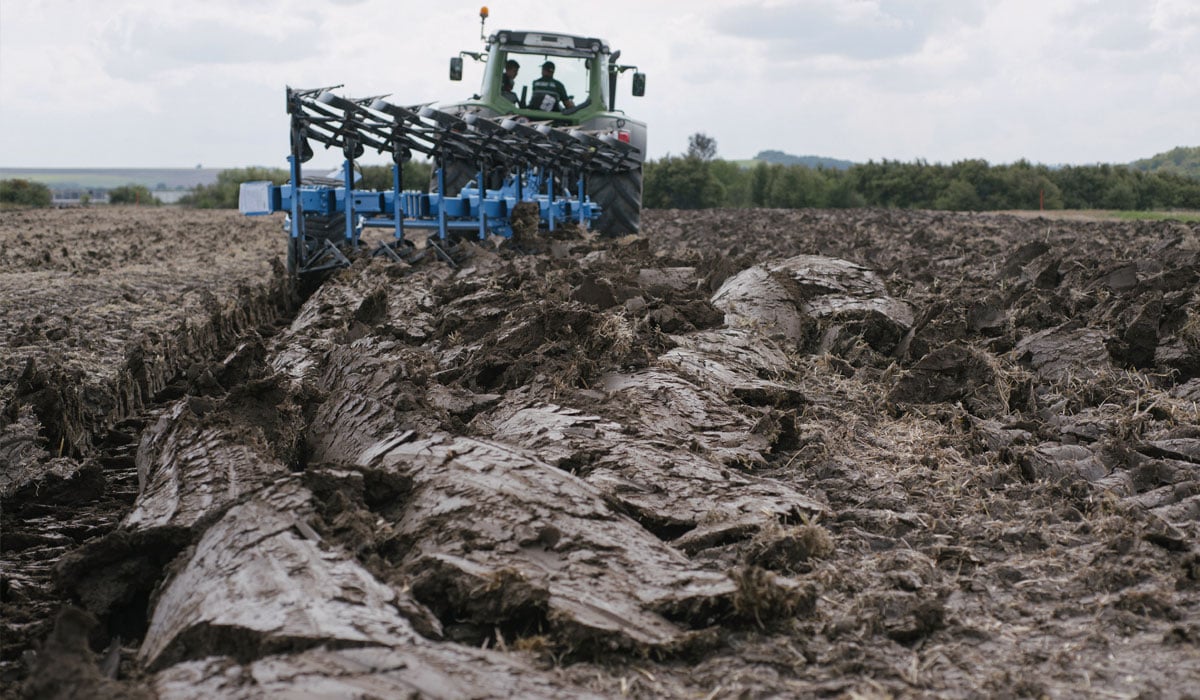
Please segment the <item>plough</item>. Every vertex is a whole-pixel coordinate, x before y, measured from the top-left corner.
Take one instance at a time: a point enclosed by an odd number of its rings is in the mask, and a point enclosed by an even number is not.
[[[379,97],[352,99],[334,93],[337,87],[287,90],[287,111],[290,117],[289,183],[278,186],[268,181],[242,182],[238,207],[246,216],[288,212],[288,270],[295,275],[306,275],[349,265],[348,252],[361,249],[364,228],[391,229],[391,240],[382,240],[372,252],[401,262],[418,254],[408,232],[421,230],[427,234],[426,248],[449,260],[444,247],[458,237],[513,237],[512,214],[519,203],[536,203],[541,225],[551,230],[570,220],[587,229],[601,214],[602,207],[588,197],[587,180],[594,175],[606,177],[641,168],[642,153],[615,131],[587,130],[574,126],[555,126],[552,120],[534,121],[522,116],[485,116],[482,112],[448,113],[428,105],[400,106]],[[356,161],[369,149],[391,156],[393,188],[383,191],[354,189]],[[343,153],[340,180],[304,177],[302,164],[313,158],[313,141]],[[418,153],[431,158],[435,166],[434,192],[403,189],[402,165]],[[473,163],[476,169],[474,178],[456,193],[447,192],[446,164]]]

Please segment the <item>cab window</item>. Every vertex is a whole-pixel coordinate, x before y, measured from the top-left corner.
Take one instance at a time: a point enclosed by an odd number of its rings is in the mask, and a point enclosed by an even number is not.
[[[530,109],[541,109],[543,105],[549,105],[550,109],[544,111],[560,111],[565,107],[559,100],[551,104],[549,100],[538,104],[534,104],[535,82],[543,77],[542,66],[548,61],[554,64],[554,70],[548,76],[563,84],[567,96],[577,105],[587,99],[588,95],[590,60],[583,58],[548,56],[541,54],[526,54],[508,53],[506,60],[515,60],[520,67],[513,90],[519,97],[525,91],[526,107]]]

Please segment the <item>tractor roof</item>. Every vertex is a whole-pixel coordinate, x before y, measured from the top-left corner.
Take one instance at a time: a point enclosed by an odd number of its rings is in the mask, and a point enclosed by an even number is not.
[[[561,55],[589,55],[597,52],[610,53],[608,43],[601,39],[549,32],[501,30],[492,34],[488,39],[489,43],[498,43],[505,46]]]

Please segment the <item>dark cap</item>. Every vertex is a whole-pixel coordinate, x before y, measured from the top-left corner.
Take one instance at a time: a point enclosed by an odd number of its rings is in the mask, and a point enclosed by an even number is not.
[[[555,64],[551,61],[547,61],[542,64],[541,69],[549,69],[554,72],[555,68]]]

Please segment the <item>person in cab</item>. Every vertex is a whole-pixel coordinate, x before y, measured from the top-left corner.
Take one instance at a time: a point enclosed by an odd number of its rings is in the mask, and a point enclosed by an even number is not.
[[[564,107],[569,109],[575,106],[562,83],[554,78],[555,64],[549,60],[542,64],[542,76],[534,81],[531,86],[532,96],[528,108],[544,111],[561,111]]]

